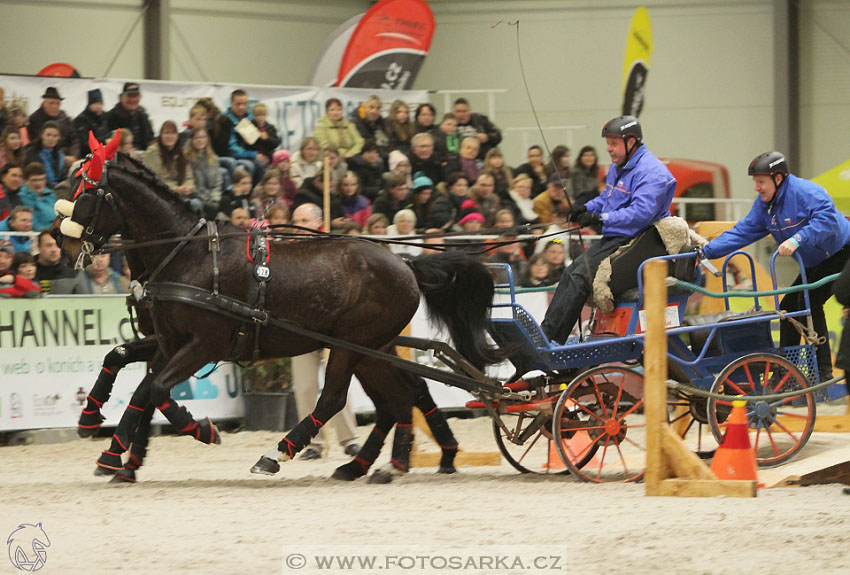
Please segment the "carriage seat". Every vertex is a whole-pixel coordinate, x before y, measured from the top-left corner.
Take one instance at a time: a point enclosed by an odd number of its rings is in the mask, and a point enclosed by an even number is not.
[[[707,350],[706,355],[711,356],[734,352],[741,352],[771,349],[773,344],[769,321],[723,327],[719,327]],[[685,316],[682,326],[696,326],[731,323],[743,318],[775,315],[775,311],[767,310],[740,312],[728,310],[711,314]],[[703,330],[696,330],[689,333],[691,349],[695,354],[700,354],[711,331],[710,327]]]
[[[692,258],[677,259],[669,260],[668,276],[690,283],[696,282],[697,277],[696,259]],[[615,306],[618,303],[637,303],[640,295],[638,287],[634,287],[623,292],[616,299]],[[667,288],[668,299],[690,296],[690,290],[675,286]],[[691,253],[690,248],[684,247],[679,253]],[[637,276],[635,271],[635,282],[637,282]]]

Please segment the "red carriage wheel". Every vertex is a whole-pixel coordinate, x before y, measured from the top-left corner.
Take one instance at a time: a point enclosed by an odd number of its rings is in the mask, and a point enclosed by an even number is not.
[[[645,470],[646,448],[645,419],[643,413],[643,376],[638,370],[609,364],[587,370],[574,379],[561,394],[553,415],[553,437],[560,439],[554,443],[569,471],[583,480],[591,482],[634,481],[641,478]]]
[[[717,377],[711,391],[721,394],[754,397],[796,391],[801,391],[799,395],[779,400],[747,401],[747,408],[750,441],[755,451],[757,461],[760,466],[772,466],[784,462],[800,450],[808,440],[813,430],[816,413],[816,404],[813,395],[801,393],[808,385],[806,378],[798,367],[783,357],[768,353],[746,355],[729,364]],[[709,424],[716,440],[720,442],[725,432],[725,422],[731,409],[731,401],[710,399],[708,403]]]

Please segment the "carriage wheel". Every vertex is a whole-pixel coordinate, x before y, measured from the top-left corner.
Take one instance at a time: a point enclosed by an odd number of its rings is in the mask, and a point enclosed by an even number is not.
[[[584,372],[571,382],[563,392],[556,405],[553,417],[553,436],[560,439],[555,444],[567,468],[578,477],[588,482],[634,481],[641,478],[645,470],[646,448],[645,419],[643,413],[643,375],[637,371],[626,367],[610,365],[597,367]]]
[[[500,416],[503,424],[507,427],[511,437],[521,438],[521,444],[514,443],[497,421],[493,421],[493,429],[496,442],[500,451],[509,464],[521,473],[548,474],[565,474],[569,471],[564,467],[554,448],[551,433],[551,415],[543,416],[532,413],[521,413],[519,414],[504,414]]]
[[[552,435],[552,409],[564,386],[554,382],[545,388],[539,389],[533,401],[539,405],[539,409],[519,411],[511,413],[501,413],[498,421],[493,421],[493,431],[499,450],[512,467],[522,473],[545,474],[568,474],[569,470],[564,465],[554,443]]]
[[[772,466],[784,462],[800,450],[808,440],[813,430],[816,411],[816,406],[813,394],[801,394],[797,396],[780,400],[747,402],[750,441],[753,446],[759,466]],[[795,365],[784,358],[775,354],[763,353],[747,355],[729,364],[717,377],[710,391],[727,395],[759,396],[801,390],[809,386],[804,375]],[[731,409],[731,402],[709,399],[708,406],[709,425],[715,438],[719,443],[725,432],[725,422]]]
[[[671,429],[678,434],[689,448],[702,458],[710,458],[717,447],[717,443],[710,431],[707,412],[707,400],[687,393],[678,389],[668,390],[667,408],[667,419]]]

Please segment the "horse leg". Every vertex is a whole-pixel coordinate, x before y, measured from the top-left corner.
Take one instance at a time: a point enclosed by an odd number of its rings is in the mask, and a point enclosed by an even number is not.
[[[368,470],[374,463],[383,447],[387,436],[395,423],[391,410],[386,406],[384,398],[371,392],[368,384],[364,384],[364,389],[375,404],[376,412],[376,423],[357,455],[349,462],[337,468],[331,478],[348,481],[352,481],[367,474]]]
[[[201,367],[217,357],[216,350],[212,349],[197,337],[191,336],[167,361],[161,370],[156,373],[151,385],[151,401],[180,434],[188,435],[205,444],[220,444],[220,432],[209,418],[201,422],[196,421],[188,410],[170,397],[170,391],[176,384],[189,378]]]
[[[115,431],[109,448],[103,451],[96,463],[98,467],[95,472],[96,475],[112,474],[123,468],[121,456],[131,444],[136,430],[146,407],[149,403],[151,386],[155,373],[152,371],[147,374],[134,392],[128,405],[123,414]]]
[[[427,383],[423,378],[416,376],[411,376],[414,388],[414,404],[423,414],[428,425],[442,452],[440,463],[437,473],[442,474],[452,474],[457,471],[454,465],[454,460],[458,450],[458,444],[451,430],[445,417],[435,403],[427,387]]]
[[[150,361],[154,356],[157,350],[157,342],[155,337],[148,337],[141,340],[131,342],[117,346],[105,356],[101,371],[93,387],[87,397],[87,404],[83,409],[78,422],[78,435],[84,438],[91,437],[101,426],[105,418],[100,411],[101,407],[109,400],[115,379],[119,371],[128,364],[139,361]]]
[[[136,483],[136,470],[142,466],[144,458],[146,454],[151,430],[151,421],[156,408],[149,403],[143,413],[136,429],[130,449],[130,453],[129,458],[122,469],[116,472],[110,483],[120,483],[124,482],[131,483]]]
[[[270,475],[277,473],[280,468],[278,461],[287,461],[293,459],[298,452],[305,447],[331,417],[343,409],[347,400],[347,394],[353,369],[362,356],[353,352],[332,347],[326,366],[324,388],[318,400],[315,410],[303,419],[281,440],[277,446],[263,455],[251,469],[251,473]]]

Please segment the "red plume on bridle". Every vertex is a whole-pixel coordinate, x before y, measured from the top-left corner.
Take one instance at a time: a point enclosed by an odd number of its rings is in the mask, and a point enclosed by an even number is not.
[[[109,143],[105,148],[97,139],[91,130],[89,134],[89,146],[91,150],[91,157],[80,169],[75,175],[78,177],[82,176],[82,180],[78,189],[74,196],[75,200],[85,189],[94,189],[98,187],[103,171],[103,166],[106,161],[112,160],[120,143],[120,128]]]

